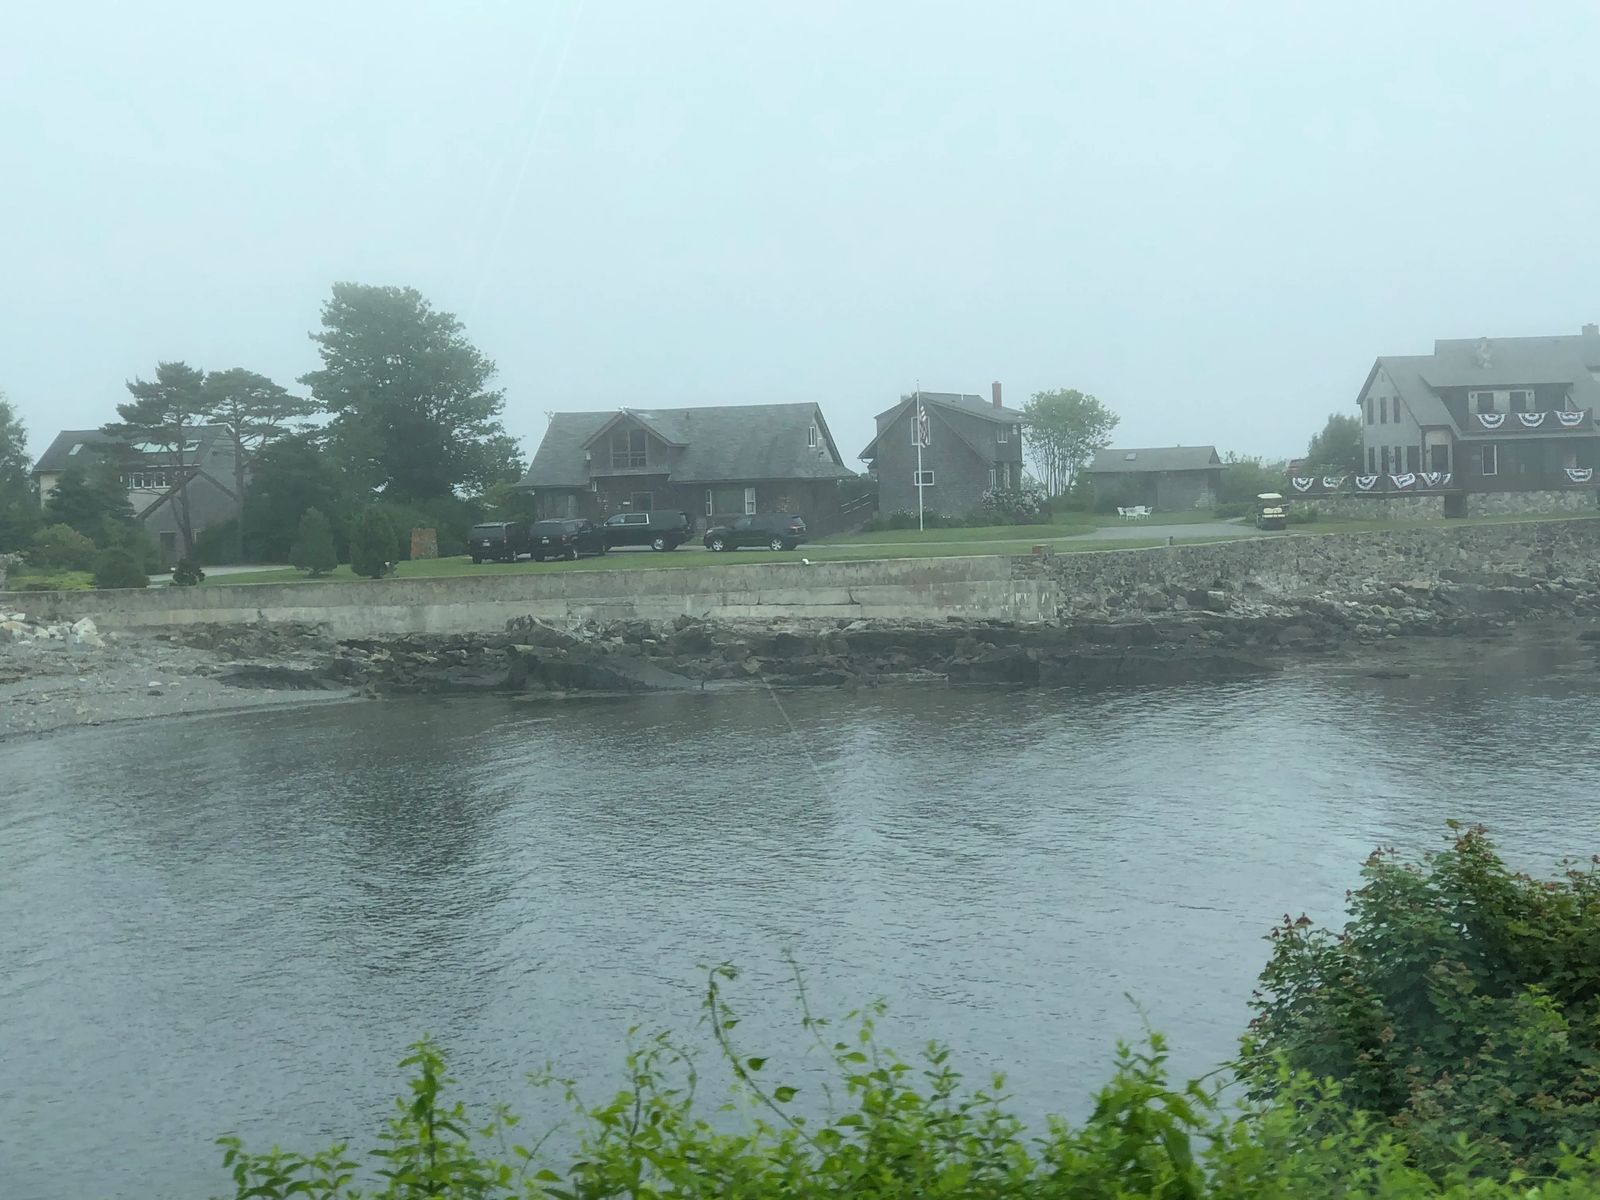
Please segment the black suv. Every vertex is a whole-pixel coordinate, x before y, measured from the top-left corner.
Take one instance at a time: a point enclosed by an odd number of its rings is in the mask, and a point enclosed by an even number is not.
[[[487,559],[495,559],[513,562],[530,548],[528,527],[519,522],[481,523],[472,527],[468,536],[468,550],[472,563],[477,564]]]
[[[608,518],[602,527],[607,549],[623,546],[647,546],[656,551],[672,551],[691,537],[691,522],[686,512],[620,512]]]
[[[581,554],[601,555],[607,551],[602,530],[587,519],[555,519],[536,522],[529,532],[530,551],[535,562],[541,562],[548,558],[564,558],[574,561]]]
[[[792,550],[807,540],[805,523],[800,516],[792,514],[757,514],[738,518],[730,525],[716,526],[706,531],[703,544],[712,551],[732,550],[744,546],[760,546],[774,551]]]

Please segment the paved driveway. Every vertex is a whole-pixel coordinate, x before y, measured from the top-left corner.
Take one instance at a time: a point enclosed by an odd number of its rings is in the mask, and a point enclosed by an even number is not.
[[[1087,534],[1069,539],[1075,541],[1144,539],[1149,538],[1216,538],[1254,536],[1260,532],[1251,524],[1223,521],[1164,525],[1147,521],[1129,520],[1118,524],[1099,528]]]

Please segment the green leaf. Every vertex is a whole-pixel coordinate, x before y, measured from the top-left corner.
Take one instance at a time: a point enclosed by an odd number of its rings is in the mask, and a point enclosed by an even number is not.
[[[774,1099],[780,1103],[788,1103],[797,1093],[798,1089],[790,1086],[780,1086],[773,1091]]]
[[[747,1069],[753,1072],[760,1071],[768,1059],[761,1057],[752,1057],[746,1060],[746,1065]]]

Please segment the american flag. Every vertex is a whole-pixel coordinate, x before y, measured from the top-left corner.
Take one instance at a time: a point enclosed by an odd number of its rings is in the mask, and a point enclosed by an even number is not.
[[[925,408],[919,400],[917,408],[917,413],[915,437],[915,444],[927,448],[931,443],[928,416]]]

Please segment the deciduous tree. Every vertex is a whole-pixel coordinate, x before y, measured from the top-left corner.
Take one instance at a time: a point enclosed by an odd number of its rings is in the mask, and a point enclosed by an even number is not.
[[[1098,450],[1109,444],[1110,436],[1120,419],[1095,397],[1074,389],[1036,392],[1023,406],[1027,453],[1050,496],[1060,495],[1069,487],[1078,471]]]
[[[496,365],[467,340],[461,323],[453,314],[437,311],[414,289],[338,283],[322,313],[322,331],[313,333],[323,367],[300,378],[322,408],[333,414],[329,439],[341,462],[367,486],[389,499],[420,501],[459,493],[476,495],[520,469],[520,458],[500,422],[504,393],[490,387]]]
[[[1362,424],[1356,416],[1341,414],[1330,414],[1323,429],[1311,438],[1308,446],[1306,468],[1308,472],[1323,473],[1359,473],[1362,469]]]
[[[25,427],[11,403],[0,392],[0,553],[13,552],[23,548],[40,525],[39,512],[30,475],[31,462],[27,452]]]

